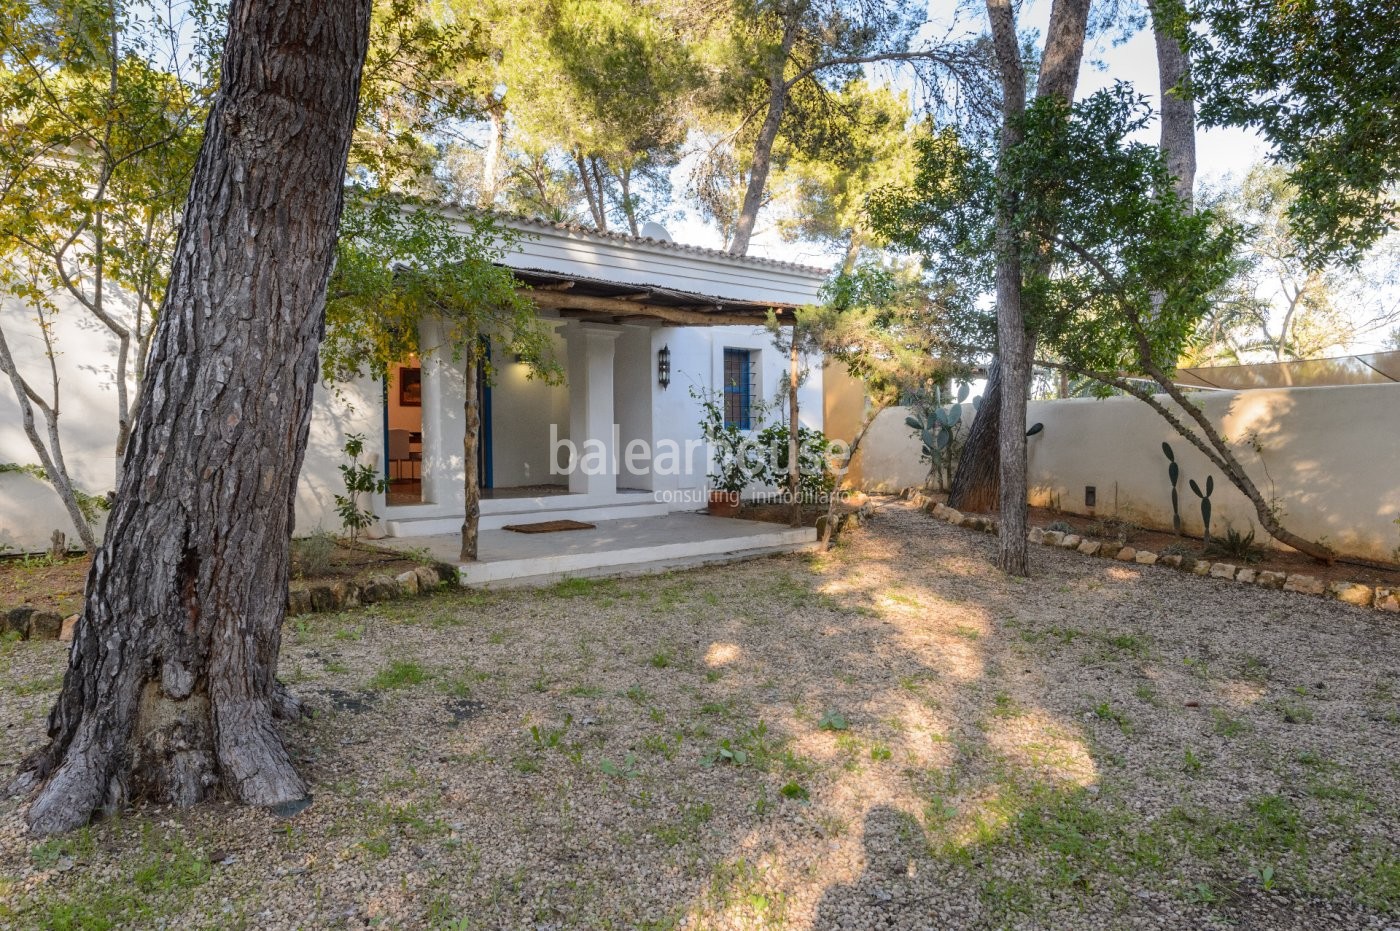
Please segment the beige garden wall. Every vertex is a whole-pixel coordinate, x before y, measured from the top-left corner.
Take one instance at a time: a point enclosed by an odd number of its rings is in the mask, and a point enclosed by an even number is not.
[[[1275,499],[1290,530],[1326,542],[1345,555],[1395,562],[1400,540],[1400,416],[1400,384],[1194,393],[1207,415],[1234,444],[1236,454],[1267,497]],[[1162,442],[1169,442],[1181,467],[1180,508],[1186,531],[1198,536],[1202,528],[1199,500],[1187,486],[1192,478],[1203,488],[1207,477],[1214,474],[1212,529],[1219,534],[1229,524],[1243,531],[1258,524],[1253,507],[1183,438],[1142,402],[1129,398],[1032,402],[1028,420],[1045,424],[1043,432],[1029,440],[1030,503],[1072,513],[1119,517],[1145,526],[1168,529],[1172,527],[1171,489]],[[900,488],[927,471],[918,461],[918,444],[904,424],[905,409],[883,411],[866,442],[862,465],[862,488]],[[1085,505],[1085,486],[1096,488],[1096,507]]]

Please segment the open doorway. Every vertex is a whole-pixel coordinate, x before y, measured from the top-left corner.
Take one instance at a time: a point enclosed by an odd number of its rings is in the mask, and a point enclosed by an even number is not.
[[[409,359],[403,363],[393,365],[385,382],[385,477],[389,484],[385,502],[390,506],[424,504],[423,458],[422,371],[417,359]]]

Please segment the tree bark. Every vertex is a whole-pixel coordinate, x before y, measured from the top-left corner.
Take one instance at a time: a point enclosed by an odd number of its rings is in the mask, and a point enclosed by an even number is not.
[[[1001,195],[997,206],[995,243],[996,255],[995,285],[999,360],[1003,383],[998,414],[999,503],[1000,521],[998,567],[1010,574],[1024,576],[1029,574],[1025,533],[1026,514],[1025,475],[1026,455],[1024,435],[1026,396],[1023,386],[1028,383],[1031,357],[1021,298],[1022,279],[1020,238],[1015,225],[1016,197],[1005,177],[1005,157],[1021,140],[1020,119],[1025,110],[1025,72],[1020,58],[1012,0],[986,0],[1002,88],[1002,125],[999,166]]]
[[[498,185],[499,162],[505,134],[505,117],[503,103],[493,97],[485,108],[490,126],[487,144],[483,159],[481,185],[478,195],[478,208],[491,209],[495,202]]]
[[[583,154],[582,150],[575,149],[572,156],[581,186],[596,229],[603,232],[607,232],[607,225],[605,205],[603,201],[604,195],[601,186],[595,191],[588,158]]]
[[[1189,94],[1189,59],[1178,41],[1161,2],[1150,2],[1159,73],[1160,105],[1160,148],[1166,157],[1168,168],[1174,179],[1176,193],[1187,204],[1193,203],[1196,166],[1195,114],[1194,103]]]
[[[1005,376],[999,359],[994,359],[989,368],[989,381],[963,449],[950,491],[950,507],[985,512],[1001,499],[1000,425],[1002,400],[1008,390],[1003,384]],[[1089,0],[1056,0],[1051,11],[1046,43],[1037,83],[1037,97],[1057,96],[1072,102],[1077,85],[1087,27]],[[1003,76],[1012,59],[1010,46],[997,46],[998,65]],[[1021,383],[1012,383],[1022,393],[1028,390],[1030,372],[1028,368]],[[1024,102],[1024,75],[1018,66],[1020,98]],[[1006,4],[988,1],[988,10],[991,17],[994,6],[1001,8]],[[1014,11],[1008,10],[1000,16],[1010,15],[1014,39]],[[1018,435],[1023,446],[1025,426],[1022,422]],[[1019,63],[1018,49],[1013,59]]]
[[[291,707],[274,680],[286,603],[289,542],[296,482],[306,444],[345,167],[368,36],[371,0],[285,4],[261,0],[233,0],[219,90],[214,98],[173,258],[170,282],[153,343],[147,395],[136,419],[105,541],[94,560],[62,690],[49,719],[49,744],[24,762],[14,788],[38,788],[26,815],[31,831],[42,834],[79,827],[99,808],[114,808],[134,799],[189,806],[221,788],[235,800],[294,813],[310,799],[282,743],[273,717]]]
[[[478,557],[480,498],[478,459],[480,424],[480,402],[478,384],[480,369],[476,345],[470,345],[466,354],[464,420],[464,481],[465,511],[461,534],[461,548],[460,557],[462,561],[476,561]]]
[[[1001,403],[1001,365],[999,359],[994,358],[989,366],[987,383],[959,458],[956,470],[950,483],[948,505],[961,511],[990,512],[998,506],[1000,493],[998,429]]]
[[[728,251],[734,255],[746,255],[749,247],[771,168],[772,151],[789,101],[790,86],[785,79],[786,66],[797,37],[796,22],[788,22],[785,27],[777,58],[770,67],[768,108],[754,144],[745,194]]]

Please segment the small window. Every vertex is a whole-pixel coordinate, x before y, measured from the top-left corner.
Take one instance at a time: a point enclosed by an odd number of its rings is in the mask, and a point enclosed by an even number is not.
[[[734,426],[742,430],[752,429],[752,411],[754,367],[753,352],[749,350],[726,348],[724,352],[723,371],[724,418],[726,426]]]

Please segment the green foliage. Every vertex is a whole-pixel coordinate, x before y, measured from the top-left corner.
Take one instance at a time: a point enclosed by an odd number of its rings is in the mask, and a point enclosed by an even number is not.
[[[1400,282],[1400,233],[1384,237],[1359,263],[1322,262],[1289,219],[1301,195],[1284,167],[1263,163],[1252,167],[1239,183],[1203,193],[1202,200],[1246,231],[1234,273],[1218,295],[1215,305],[1199,326],[1196,343],[1190,347],[1186,361],[1192,365],[1236,364],[1255,360],[1263,353],[1278,361],[1319,358],[1348,352],[1355,342],[1373,337],[1400,319],[1400,307],[1388,305],[1384,296]]]
[[[834,123],[830,134],[838,144],[818,148],[787,145],[778,153],[779,170],[771,185],[777,198],[786,202],[790,212],[778,221],[778,230],[788,241],[800,238],[844,242],[847,257],[842,270],[849,272],[864,248],[884,244],[870,224],[864,202],[871,193],[891,185],[905,185],[912,180],[916,131],[910,129],[912,114],[908,95],[861,79],[851,81],[827,98]]]
[[[480,115],[478,86],[462,79],[472,67],[488,59],[491,53],[483,34],[480,10],[463,11],[463,15],[446,15],[441,7],[412,0],[379,0],[375,3],[357,110],[357,124],[349,156],[349,172],[356,182],[386,190],[430,190],[441,159],[442,136],[456,132],[461,121]]]
[[[780,788],[779,793],[783,798],[794,801],[800,801],[804,802],[810,800],[810,794],[808,790],[795,781],[789,781]]]
[[[703,216],[717,224],[726,240],[733,239],[756,155],[771,155],[779,175],[790,164],[789,182],[796,180],[798,206],[818,206],[818,212],[837,218],[846,203],[843,190],[879,183],[882,172],[898,173],[897,167],[877,161],[879,153],[892,154],[899,146],[883,147],[896,128],[888,121],[897,104],[872,98],[864,88],[848,88],[865,70],[851,58],[868,61],[910,49],[927,12],[919,5],[892,0],[869,0],[855,4],[830,0],[795,3],[739,2],[713,5],[695,19],[704,24],[695,43],[695,56],[709,79],[697,89],[694,112],[699,128],[715,142],[707,147],[696,168],[690,191]],[[946,72],[967,66],[959,76],[974,79],[982,74],[980,57],[950,42],[941,55],[915,65],[924,70],[923,101],[930,110],[948,112],[951,95]],[[778,133],[771,152],[762,151],[760,130],[773,102],[775,88],[779,90]],[[959,87],[963,101],[984,102],[983,85],[970,83]],[[846,240],[847,223],[834,229],[822,226]],[[804,163],[825,162],[820,169]],[[872,161],[860,165],[867,153]]]
[[[386,690],[407,688],[421,684],[429,679],[429,673],[416,662],[409,660],[395,660],[375,674],[368,683],[369,688],[376,690]]]
[[[1272,146],[1274,161],[1289,166],[1289,178],[1299,193],[1287,212],[1311,266],[1317,267],[1334,257],[1350,264],[1386,232],[1397,229],[1396,185],[1400,183],[1400,97],[1394,92],[1400,73],[1400,52],[1394,40],[1394,7],[1388,0],[1308,0],[1240,3],[1235,0],[1192,0],[1189,5],[1190,22],[1180,21],[1192,60],[1192,87],[1202,124],[1244,126],[1260,131]]]
[[[905,421],[921,442],[921,458],[930,463],[930,474],[940,489],[946,489],[951,483],[954,466],[961,452],[964,434],[963,417],[964,413],[963,404],[969,401],[970,386],[966,381],[958,384],[956,400],[950,403],[945,401],[942,386],[934,385],[928,397],[916,395],[911,404],[915,409],[915,414],[906,417]],[[981,395],[970,398],[973,409],[980,407]]]
[[[600,769],[605,775],[633,779],[640,775],[636,753],[628,752],[621,765],[605,758],[600,765]]]
[[[833,446],[822,431],[799,425],[798,442],[799,497],[805,501],[819,501],[835,487],[835,478],[830,468],[829,455]],[[761,430],[754,439],[764,455],[765,468],[754,480],[787,489],[790,451],[790,434],[787,422],[777,422]]]
[[[722,392],[693,386],[690,390],[691,397],[699,401],[702,411],[700,434],[711,449],[712,465],[708,478],[713,489],[728,492],[740,492],[751,484],[764,481],[771,468],[766,456],[766,450],[755,438],[739,428],[737,424],[725,422]],[[755,400],[751,416],[759,422],[767,413],[768,407]]]
[[[848,729],[849,725],[847,721],[840,712],[833,710],[825,712],[819,722],[818,726],[820,730],[835,731],[843,731]]]
[[[1227,526],[1225,536],[1209,539],[1204,551],[1208,555],[1217,555],[1229,557],[1248,564],[1255,564],[1263,560],[1264,554],[1263,549],[1255,544],[1255,530],[1251,527],[1247,533],[1242,533],[1231,526]]]
[[[325,337],[320,355],[323,374],[328,381],[344,381],[363,374],[382,379],[397,361],[434,352],[447,353],[457,362],[468,356],[480,365],[488,364],[482,336],[492,336],[531,365],[531,375],[555,383],[563,376],[552,355],[549,331],[541,324],[532,303],[518,291],[511,271],[496,264],[513,236],[487,216],[455,215],[357,188],[348,191],[337,248],[336,268],[328,291]],[[437,324],[436,340],[423,343],[423,326],[430,321]]]
[[[500,75],[507,87],[506,99],[522,151],[559,167],[574,197],[582,196],[593,225],[606,230],[610,222],[621,223],[636,235],[640,222],[665,210],[670,196],[670,170],[679,162],[685,134],[683,99],[699,79],[678,21],[662,3],[618,0],[581,0],[571,3],[524,3],[502,14]],[[508,193],[519,206],[542,207],[536,170],[516,170]]]
[[[1092,94],[1070,107],[1047,97],[1031,103],[1021,123],[1023,141],[1006,152],[999,177],[993,148],[946,129],[921,141],[917,178],[912,188],[886,191],[872,201],[872,216],[896,244],[925,256],[931,281],[972,294],[991,291],[995,204],[1011,197],[1023,250],[1023,300],[1028,323],[1049,355],[1062,359],[1075,373],[1106,376],[1171,371],[1211,306],[1212,296],[1231,275],[1240,231],[1209,210],[1194,211],[1176,196],[1163,158],[1155,147],[1134,140],[1152,119],[1143,100],[1122,84]],[[994,319],[986,308],[966,305],[943,321],[949,343],[974,356],[993,347]]]
[[[293,573],[300,578],[313,578],[325,575],[333,564],[333,559],[338,545],[334,535],[322,531],[318,531],[306,537],[293,539],[291,543],[291,558]]]
[[[343,450],[349,461],[338,466],[342,476],[345,492],[334,496],[337,512],[352,541],[357,540],[361,532],[373,524],[376,518],[372,509],[360,506],[360,496],[367,494],[382,494],[387,491],[388,481],[374,468],[359,461],[364,449],[365,438],[363,434],[347,434]]]
[[[766,723],[761,721],[732,738],[722,738],[709,761],[741,766],[752,766],[759,769],[766,769],[772,764],[779,749],[769,737]]]

